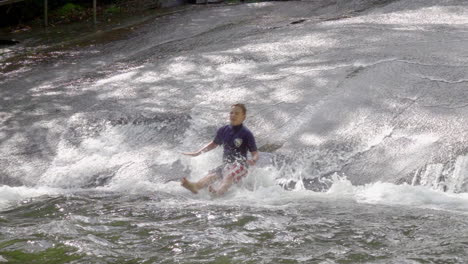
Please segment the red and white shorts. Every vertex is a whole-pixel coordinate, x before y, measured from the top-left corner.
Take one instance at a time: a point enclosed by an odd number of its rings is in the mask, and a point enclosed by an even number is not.
[[[237,163],[228,163],[220,166],[210,171],[211,173],[215,173],[217,175],[222,179],[225,177],[233,177],[234,183],[238,183],[241,179],[247,176],[248,172],[248,168],[246,165],[242,164],[235,162]]]

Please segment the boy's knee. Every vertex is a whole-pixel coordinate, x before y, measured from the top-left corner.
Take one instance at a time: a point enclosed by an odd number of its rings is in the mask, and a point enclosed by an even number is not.
[[[225,182],[229,182],[232,183],[235,179],[236,175],[235,173],[232,173],[228,174],[228,175],[224,177],[223,181]]]

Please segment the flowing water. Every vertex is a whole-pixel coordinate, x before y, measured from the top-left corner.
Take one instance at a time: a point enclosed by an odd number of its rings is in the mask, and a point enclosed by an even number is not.
[[[195,7],[156,18],[109,42],[60,50],[66,56],[53,56],[36,62],[34,52],[17,61],[2,56],[0,86],[0,262],[11,263],[468,263],[468,256],[468,73],[468,1],[384,1],[380,0],[318,1],[272,2]],[[196,196],[180,186],[179,181],[184,176],[196,180],[222,161],[220,148],[195,158],[184,157],[179,152],[195,150],[211,140],[217,128],[226,123],[227,111],[233,102],[245,102],[248,108],[246,124],[254,133],[261,151],[261,160],[245,180],[222,197],[214,198],[204,191]]]

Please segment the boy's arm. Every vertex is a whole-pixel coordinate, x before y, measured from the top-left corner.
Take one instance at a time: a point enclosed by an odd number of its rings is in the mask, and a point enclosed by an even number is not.
[[[258,151],[255,151],[251,152],[252,157],[251,159],[247,161],[249,165],[253,166],[254,165],[255,165],[259,158],[259,153]]]
[[[246,161],[248,162],[247,163],[252,166],[256,164],[259,158],[259,153],[257,149],[256,142],[254,141],[256,141],[252,133],[249,130],[248,138],[247,142],[248,148],[251,154],[251,159]]]
[[[195,152],[183,152],[182,154],[190,156],[195,157],[205,152],[207,152],[217,147],[218,145],[212,141],[205,146],[199,150]]]

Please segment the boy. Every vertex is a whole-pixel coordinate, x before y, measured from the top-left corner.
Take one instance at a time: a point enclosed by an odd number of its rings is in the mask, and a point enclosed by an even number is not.
[[[210,171],[209,174],[197,182],[190,182],[184,177],[182,180],[181,185],[196,194],[199,190],[209,186],[209,191],[215,195],[219,196],[224,194],[232,184],[238,182],[247,175],[249,166],[255,165],[259,158],[254,136],[243,124],[246,117],[246,108],[244,104],[235,104],[231,106],[230,117],[230,125],[222,126],[217,132],[215,139],[196,152],[187,152],[182,154],[194,157],[211,150],[215,148],[219,145],[223,145],[224,149],[223,156],[223,164],[215,169]],[[210,184],[221,178],[221,184],[217,189]],[[247,157],[247,150],[251,152],[252,159],[248,160]]]

